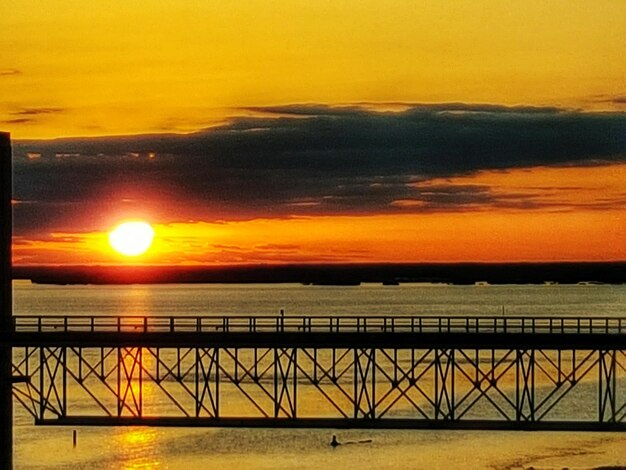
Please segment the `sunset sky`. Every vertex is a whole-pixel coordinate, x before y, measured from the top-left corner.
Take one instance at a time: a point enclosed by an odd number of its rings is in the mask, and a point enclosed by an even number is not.
[[[235,264],[239,263],[626,260],[626,4],[623,0],[427,1],[222,1],[23,0],[3,7],[0,17],[0,130],[10,131],[14,140],[14,262],[18,264]],[[141,219],[153,224],[155,245],[144,255],[129,259],[111,250],[106,237],[118,222]]]

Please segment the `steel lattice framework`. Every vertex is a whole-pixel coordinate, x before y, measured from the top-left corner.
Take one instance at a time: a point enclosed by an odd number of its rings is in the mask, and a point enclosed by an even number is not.
[[[14,384],[14,397],[30,412],[37,424],[106,425],[138,424],[200,426],[336,427],[626,430],[626,349],[622,319],[525,319],[479,318],[371,317],[281,318],[267,317],[180,319],[173,318],[129,319],[82,317],[44,318],[16,317],[13,362],[14,376],[23,378]]]

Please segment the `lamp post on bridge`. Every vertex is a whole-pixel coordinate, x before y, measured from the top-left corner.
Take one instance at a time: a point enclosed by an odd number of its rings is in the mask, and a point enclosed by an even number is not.
[[[12,333],[12,273],[11,262],[12,226],[12,156],[10,138],[10,133],[0,132],[0,225],[1,229],[0,238],[0,338],[4,338],[0,345],[0,469],[7,470],[12,468],[13,419],[12,398],[12,346],[9,340]]]

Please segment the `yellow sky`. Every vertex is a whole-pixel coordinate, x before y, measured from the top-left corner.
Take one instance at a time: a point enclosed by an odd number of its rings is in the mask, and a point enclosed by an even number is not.
[[[588,108],[612,108],[609,98],[622,93],[626,69],[626,2],[619,0],[527,0],[520,2],[461,0],[397,1],[348,0],[204,1],[191,0],[130,2],[125,0],[21,0],[5,6],[0,17],[0,84],[3,91],[0,103],[0,126],[12,131],[15,138],[44,138],[73,135],[127,134],[157,131],[193,130],[242,112],[236,107],[299,102],[344,103],[361,101],[480,102],[507,104],[551,104]]]

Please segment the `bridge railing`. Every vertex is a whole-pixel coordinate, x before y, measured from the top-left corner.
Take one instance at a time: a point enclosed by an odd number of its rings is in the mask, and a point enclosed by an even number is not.
[[[15,333],[91,332],[148,333],[360,333],[464,333],[468,334],[483,333],[590,334],[626,334],[626,318],[616,317],[537,317],[451,316],[447,317],[431,316],[228,316],[221,317],[207,316],[19,316],[13,316],[13,324]]]

